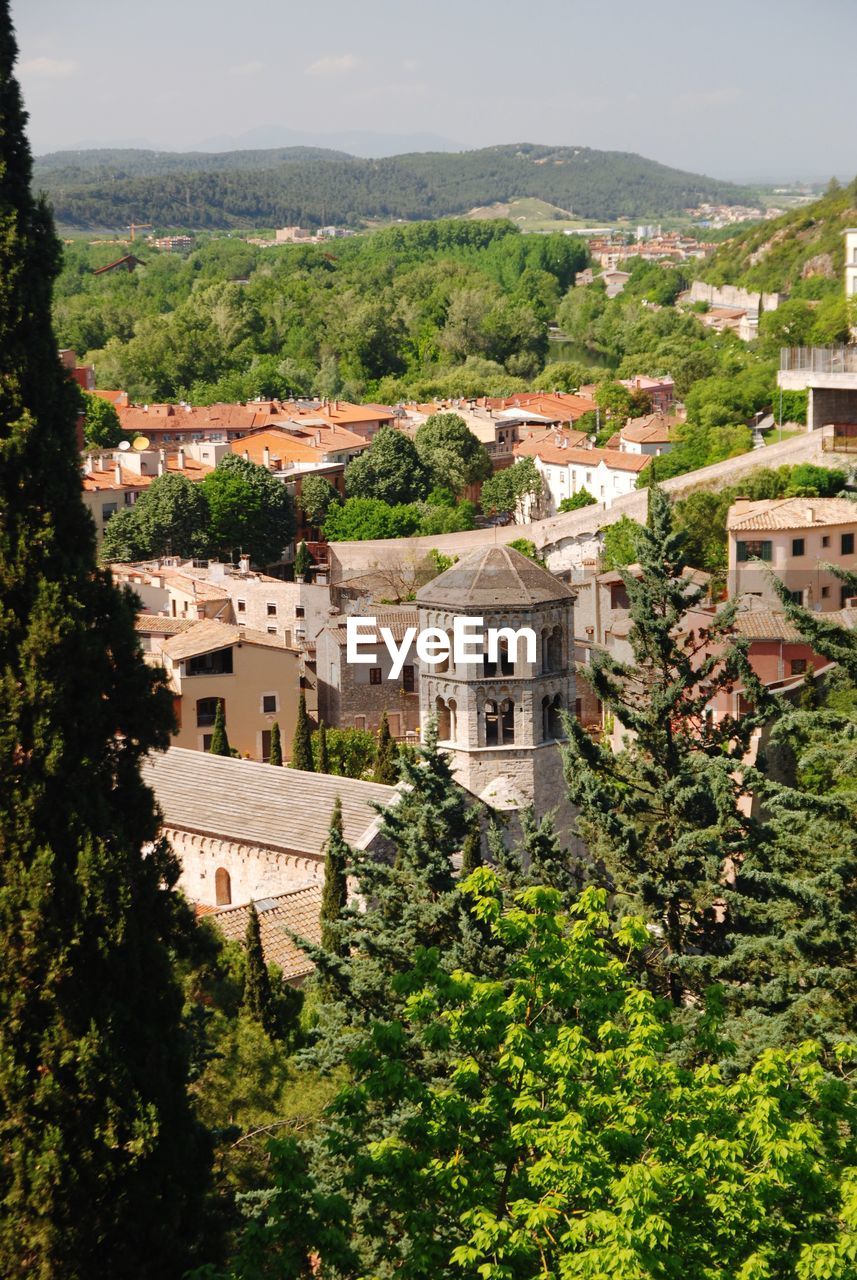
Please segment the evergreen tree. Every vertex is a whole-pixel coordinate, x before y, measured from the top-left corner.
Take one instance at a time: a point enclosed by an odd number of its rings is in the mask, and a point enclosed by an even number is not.
[[[283,765],[283,761],[281,735],[279,723],[275,721],[272,727],[271,734],[270,755],[269,760],[269,764],[279,767]]]
[[[397,762],[398,752],[397,745],[391,734],[386,711],[383,711],[379,726],[378,739],[373,780],[377,783],[388,785],[395,785],[398,780],[398,773]]]
[[[202,1201],[209,1177],[209,1153],[187,1099],[188,1049],[170,957],[195,927],[174,891],[179,869],[159,831],[152,795],[139,778],[140,757],[169,745],[170,696],[161,675],[144,662],[134,632],[135,601],[96,567],[94,528],[80,498],[80,464],[74,439],[79,396],[61,369],[51,325],[51,294],[61,255],[47,208],[31,195],[31,162],[14,65],[17,50],[7,0],[0,0],[0,594],[0,936],[0,1103],[4,1154],[0,1170],[0,1273],[11,1280],[120,1275],[131,1280],[175,1280],[199,1259]]]
[[[520,854],[526,882],[560,890],[564,904],[570,904],[578,895],[583,885],[584,875],[580,860],[562,847],[552,819],[549,814],[537,821],[532,807],[521,812],[522,835]]]
[[[483,863],[481,830],[477,821],[473,821],[466,835],[462,849],[461,878],[465,879]]]
[[[351,852],[344,839],[341,798],[337,796],[331,821],[327,843],[325,847],[325,875],[321,907],[321,945],[325,951],[333,955],[343,955],[341,921],[342,914],[347,904],[347,867],[351,858]]]
[[[295,554],[294,567],[294,571],[296,579],[301,579],[305,577],[309,571],[312,561],[305,541],[301,541],[298,546]]]
[[[710,953],[723,945],[724,924],[717,911],[725,868],[739,860],[750,841],[751,823],[737,806],[744,789],[740,765],[753,731],[763,716],[749,711],[738,720],[728,716],[713,724],[705,710],[717,693],[742,682],[748,702],[768,705],[746,658],[746,646],[731,635],[735,606],[727,606],[693,626],[686,617],[703,602],[705,587],[692,585],[685,576],[684,535],[674,531],[670,502],[655,485],[649,490],[649,519],[637,537],[638,578],[620,568],[629,598],[634,665],[619,663],[606,653],[595,653],[587,678],[606,710],[630,733],[620,754],[592,740],[574,717],[567,720],[566,775],[570,798],[579,811],[578,830],[594,858],[603,862],[620,909],[642,910],[656,927],[660,942],[648,953],[653,980],[680,1006],[689,990],[705,984],[693,955]]]
[[[277,1023],[271,982],[262,947],[259,917],[255,903],[251,900],[245,937],[245,969],[243,1007],[263,1028],[268,1035],[274,1037],[277,1031]]]
[[[315,735],[315,767],[317,772],[323,774],[331,773],[328,747],[326,726],[324,721],[320,721],[318,730]]]
[[[214,755],[231,757],[232,751],[228,739],[225,720],[225,709],[224,700],[220,699],[217,706],[211,741],[209,748],[209,753]]]
[[[305,771],[314,771],[311,726],[306,707],[305,695],[301,692],[299,700],[297,720],[294,732],[290,764],[292,768]]]

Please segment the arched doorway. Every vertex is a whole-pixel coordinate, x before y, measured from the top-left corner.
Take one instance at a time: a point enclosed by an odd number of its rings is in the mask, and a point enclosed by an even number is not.
[[[221,867],[216,870],[215,875],[215,889],[216,905],[221,906],[230,905],[232,900],[231,895],[231,878],[229,873],[226,869]]]

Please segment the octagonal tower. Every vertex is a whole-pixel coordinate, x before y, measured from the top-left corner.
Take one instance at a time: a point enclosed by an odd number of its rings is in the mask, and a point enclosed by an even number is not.
[[[532,629],[535,633],[535,661],[528,661],[522,637],[514,654],[502,638],[495,662],[484,653],[478,664],[456,664],[452,658],[436,666],[420,665],[420,713],[423,726],[437,716],[440,744],[451,754],[458,783],[496,809],[513,811],[532,804],[538,817],[555,810],[558,828],[566,828],[570,814],[562,773],[559,743],[562,737],[561,712],[575,713],[575,690],[573,627],[573,592],[547,570],[512,548],[494,545],[473,551],[418,591],[419,628],[437,627],[452,638],[455,617],[482,618],[482,628]]]

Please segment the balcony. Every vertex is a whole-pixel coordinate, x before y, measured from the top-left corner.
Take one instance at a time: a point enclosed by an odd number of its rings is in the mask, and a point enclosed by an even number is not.
[[[780,372],[802,372],[826,374],[857,374],[857,344],[822,347],[810,347],[782,348],[780,354]]]

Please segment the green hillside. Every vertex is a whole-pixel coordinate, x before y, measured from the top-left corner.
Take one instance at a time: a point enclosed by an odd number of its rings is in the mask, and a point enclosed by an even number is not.
[[[597,151],[580,147],[553,148],[524,144],[457,153],[421,153],[370,161],[311,149],[229,152],[218,155],[123,151],[57,153],[37,161],[33,182],[49,196],[59,223],[69,227],[123,227],[132,221],[153,223],[157,227],[240,228],[275,225],[336,223],[357,226],[369,219],[429,219],[467,213],[472,207],[532,196],[583,218],[654,217],[676,213],[703,200],[740,203],[752,198],[746,188],[670,168],[631,153]]]
[[[732,284],[763,291],[785,291],[795,297],[818,298],[841,291],[844,265],[844,229],[857,224],[857,182],[857,178],[848,187],[831,189],[817,201],[790,212],[777,219],[753,226],[725,242],[699,270],[700,277],[714,284]]]

